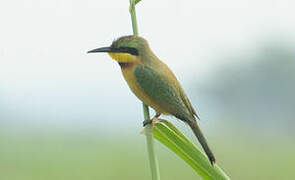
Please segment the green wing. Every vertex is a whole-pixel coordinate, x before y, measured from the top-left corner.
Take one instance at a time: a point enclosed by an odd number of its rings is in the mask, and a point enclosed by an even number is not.
[[[170,83],[172,82],[168,80],[168,77],[162,74],[156,72],[149,67],[147,66],[138,66],[135,70],[135,76],[137,81],[140,86],[151,99],[155,102],[161,106],[167,112],[183,120],[188,118],[186,116],[190,114],[188,108],[187,108],[185,103],[182,98],[183,98],[181,93],[179,89],[176,84]]]
[[[200,119],[198,114],[196,112],[188,98],[184,92],[184,91],[180,86],[180,91],[181,97],[186,106],[189,110],[192,115],[198,117],[196,118]]]

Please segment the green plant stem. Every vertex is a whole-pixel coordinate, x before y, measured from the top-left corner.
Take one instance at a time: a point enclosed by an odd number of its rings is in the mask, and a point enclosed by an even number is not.
[[[137,20],[136,15],[135,4],[135,0],[129,0],[130,4],[130,7],[129,12],[130,10],[132,24],[133,32],[134,35],[138,35],[138,31]]]
[[[152,175],[152,180],[160,180],[160,176],[158,163],[157,158],[155,153],[154,144],[153,130],[153,126],[152,124],[148,124],[147,126],[146,124],[145,131],[147,144],[149,161],[150,163],[150,167]],[[149,110],[148,106],[143,103],[143,107],[144,117],[145,120],[149,120],[150,119]]]
[[[152,124],[147,124],[145,128],[145,131],[147,143],[148,154],[151,172],[152,174],[152,180],[160,180],[160,176],[158,163],[154,148],[153,128],[152,125]],[[135,7],[136,3],[135,0],[129,0],[130,4],[130,9],[129,9],[131,16],[132,25],[133,29],[133,33],[134,35],[138,35],[138,31],[136,15]],[[149,107],[143,103],[143,106],[144,120],[150,120]]]

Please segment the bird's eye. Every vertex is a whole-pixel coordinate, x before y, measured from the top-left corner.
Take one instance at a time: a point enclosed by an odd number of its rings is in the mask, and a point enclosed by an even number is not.
[[[138,50],[136,48],[130,47],[123,47],[125,46],[121,47],[118,49],[122,52],[128,53],[132,55],[136,55],[135,56],[139,55]]]

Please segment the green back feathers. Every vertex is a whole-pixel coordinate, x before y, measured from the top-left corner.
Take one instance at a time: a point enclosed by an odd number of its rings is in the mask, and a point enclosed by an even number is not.
[[[178,88],[175,84],[171,84],[171,81],[167,79],[167,77],[161,75],[152,69],[146,66],[137,66],[134,72],[137,81],[140,86],[150,98],[158,104],[168,113],[173,115],[178,118],[187,121],[191,121],[193,116],[191,110],[187,107],[187,103],[182,100],[185,95]]]

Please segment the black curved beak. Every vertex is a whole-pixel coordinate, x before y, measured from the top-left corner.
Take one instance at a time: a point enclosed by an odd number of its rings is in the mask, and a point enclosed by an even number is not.
[[[91,53],[104,52],[111,52],[111,48],[109,47],[103,47],[101,48],[97,48],[89,51],[86,53]]]

